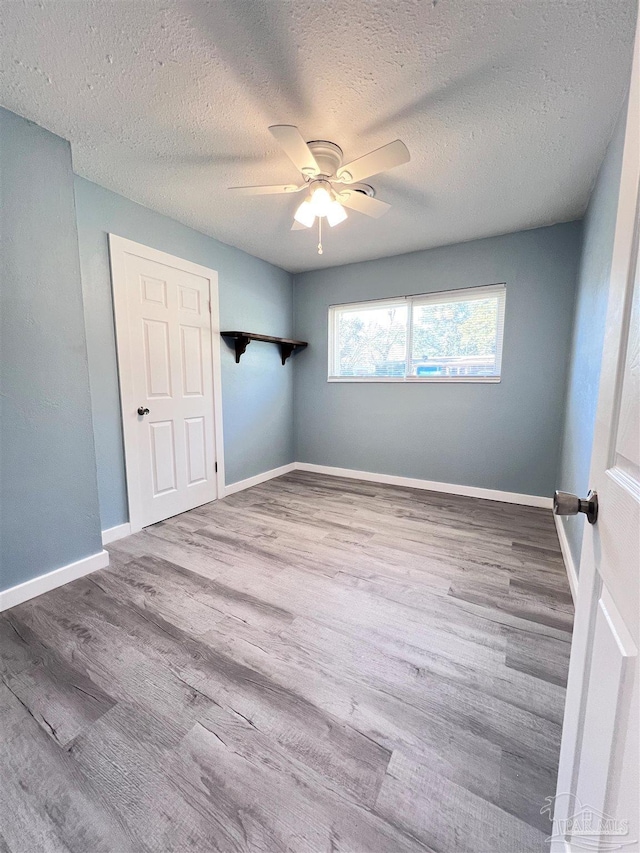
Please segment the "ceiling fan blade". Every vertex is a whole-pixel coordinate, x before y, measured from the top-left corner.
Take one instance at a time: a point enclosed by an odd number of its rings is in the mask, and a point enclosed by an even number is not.
[[[387,213],[391,205],[378,199],[369,196],[359,191],[345,191],[338,194],[338,200],[343,206],[357,211],[373,218],[378,218]]]
[[[269,126],[269,131],[279,143],[287,155],[299,171],[306,175],[316,175],[320,173],[320,169],[313,154],[309,148],[297,127],[285,125]]]
[[[299,186],[291,184],[292,185],[276,185],[252,186],[230,187],[229,190],[241,195],[257,195],[266,194],[293,193],[297,192],[305,188],[305,184]]]
[[[336,178],[346,183],[359,182],[371,176],[403,164],[410,161],[410,154],[405,144],[400,139],[390,143],[363,156],[341,167],[337,172]]]

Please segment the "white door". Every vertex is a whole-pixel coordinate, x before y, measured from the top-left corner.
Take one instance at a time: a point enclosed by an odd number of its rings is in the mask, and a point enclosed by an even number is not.
[[[639,850],[640,828],[638,817],[640,785],[638,661],[640,597],[640,284],[638,270],[638,206],[640,163],[640,72],[637,33],[636,39],[612,263],[609,300],[591,468],[591,486],[599,496],[599,511],[596,524],[585,524],[555,809],[553,853],[590,850]]]
[[[216,437],[215,401],[214,389],[219,391],[219,334],[213,339],[212,319],[214,302],[217,315],[217,280],[213,271],[120,238],[110,235],[123,422],[131,528],[136,530],[215,499],[218,495]]]

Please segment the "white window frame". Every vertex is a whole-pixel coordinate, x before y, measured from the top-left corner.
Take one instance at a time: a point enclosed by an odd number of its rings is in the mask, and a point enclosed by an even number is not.
[[[328,311],[328,382],[359,383],[483,383],[495,384],[501,382],[505,311],[506,305],[506,282],[494,284],[381,299],[331,305]],[[459,301],[479,300],[494,295],[498,295],[498,328],[496,342],[496,376],[450,376],[428,377],[410,375],[414,305]],[[406,306],[408,310],[405,376],[359,376],[345,377],[336,374],[336,369],[339,364],[338,320],[340,313],[346,310],[368,307],[373,309],[394,306],[400,307]]]

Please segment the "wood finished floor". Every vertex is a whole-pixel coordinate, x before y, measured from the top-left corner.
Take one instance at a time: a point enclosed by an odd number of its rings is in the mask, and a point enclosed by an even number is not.
[[[109,547],[112,566],[4,613],[0,618],[0,853],[85,853],[250,851],[257,853],[414,853],[454,851],[521,853],[544,850],[550,822],[539,813],[546,797],[554,793],[572,622],[571,600],[550,511],[296,472],[150,527]]]

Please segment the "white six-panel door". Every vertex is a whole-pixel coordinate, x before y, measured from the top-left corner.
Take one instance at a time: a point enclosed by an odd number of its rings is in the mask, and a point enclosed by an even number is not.
[[[217,276],[213,271],[110,234],[110,241],[124,436],[131,526],[133,531],[217,498],[219,493],[218,482],[224,483],[221,468],[219,341],[217,319]]]
[[[558,779],[553,839],[550,853],[577,853],[640,849],[640,676],[638,654],[640,643],[640,272],[638,261],[640,196],[640,42],[636,36],[612,261],[598,404],[589,483],[599,496],[599,514],[595,525],[585,524]]]

